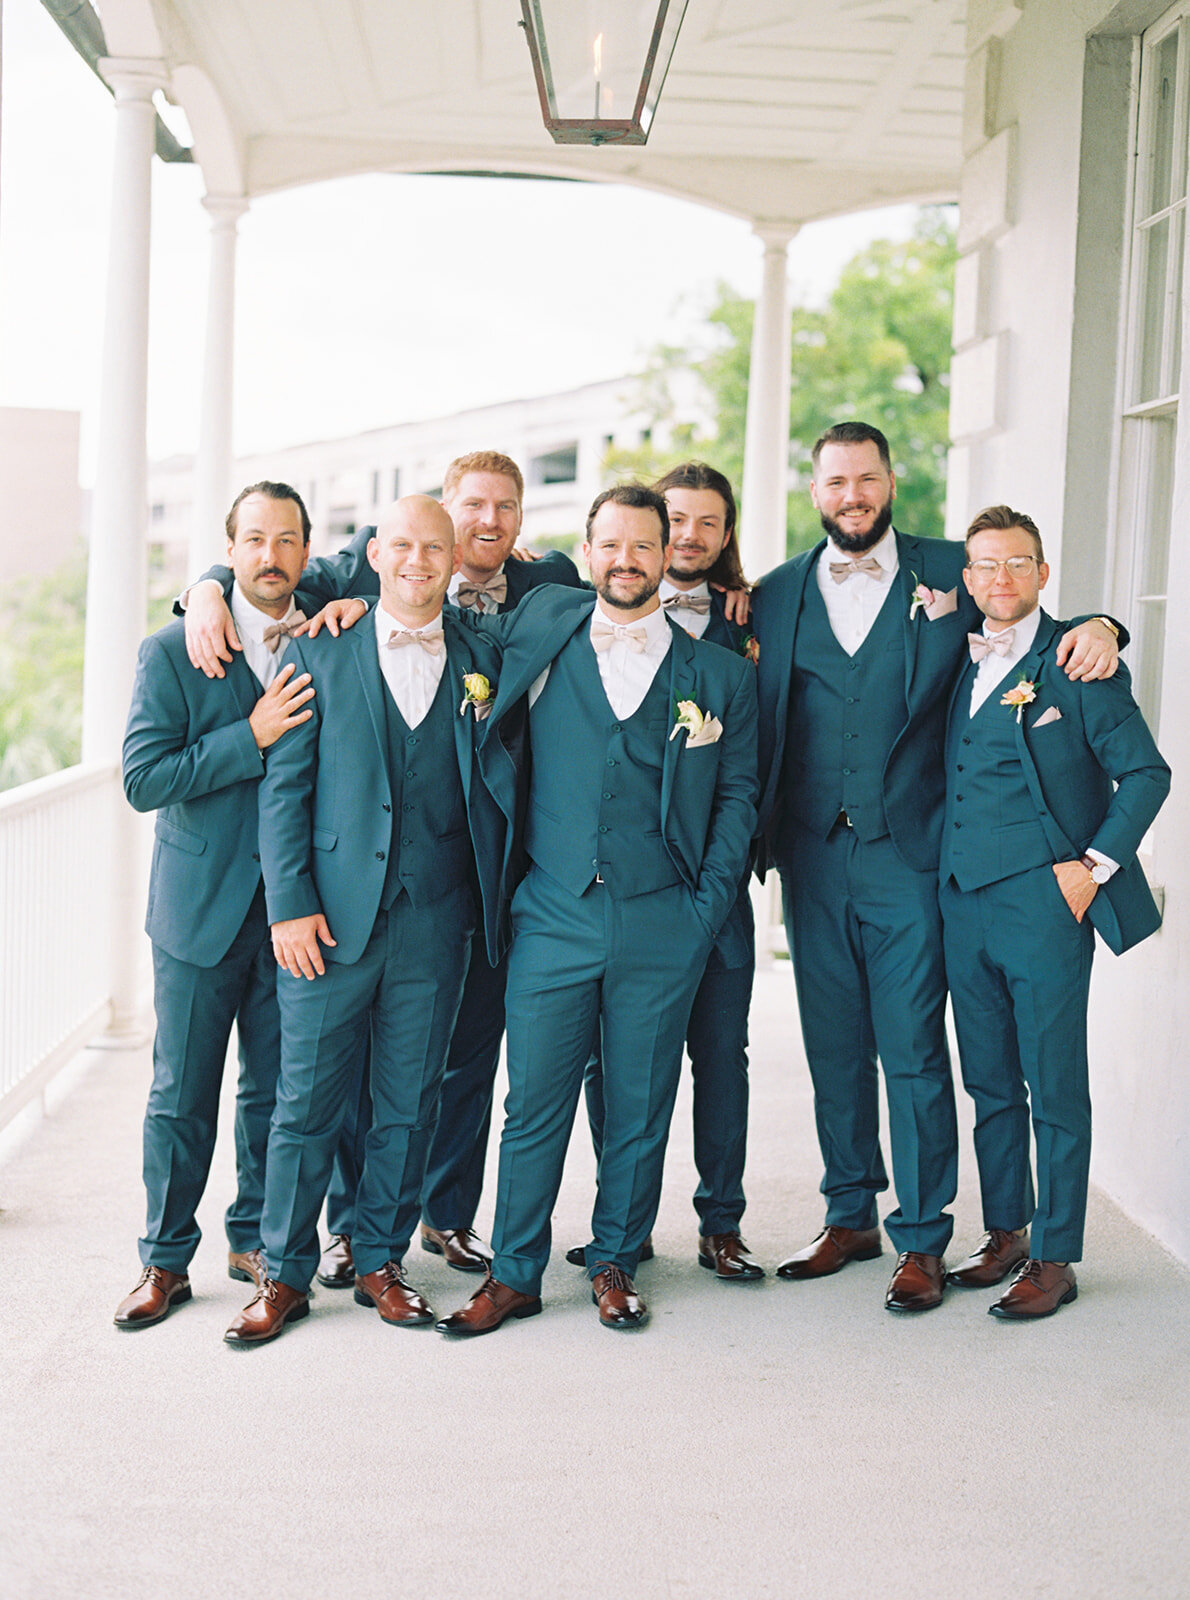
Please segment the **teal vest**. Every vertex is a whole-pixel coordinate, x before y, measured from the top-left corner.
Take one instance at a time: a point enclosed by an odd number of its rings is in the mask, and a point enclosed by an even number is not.
[[[868,635],[854,656],[849,656],[833,633],[816,575],[812,572],[805,586],[797,632],[782,777],[785,813],[824,837],[844,809],[859,837],[868,843],[888,833],[883,801],[883,772],[893,744],[909,718],[905,696],[905,657],[900,615],[901,589],[895,581]]]
[[[977,668],[973,663],[964,675],[956,693],[947,756],[947,795],[941,857],[942,882],[952,876],[963,892],[979,888],[1055,860],[1027,784],[1016,741],[1016,711],[1000,704],[1002,693],[1015,683],[1017,674],[1011,673],[993,690],[973,718],[968,715],[971,688]]]
[[[587,627],[582,626],[553,662],[546,685],[529,713],[533,769],[526,830],[526,846],[531,860],[577,897],[599,876],[614,899],[626,899],[682,882],[661,834],[661,786],[665,746],[676,714],[668,698],[669,665],[663,661],[640,707],[626,721],[617,719],[607,699]]]
[[[403,889],[415,907],[431,904],[474,877],[474,863],[452,720],[458,709],[452,705],[449,674],[445,671],[429,712],[416,729],[410,730],[386,685],[383,693],[387,739],[387,762],[392,799],[392,833],[381,905],[387,911]]]

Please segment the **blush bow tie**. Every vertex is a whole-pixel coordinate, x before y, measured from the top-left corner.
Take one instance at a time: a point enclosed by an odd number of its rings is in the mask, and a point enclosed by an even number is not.
[[[395,649],[415,644],[420,646],[427,654],[440,655],[444,647],[444,633],[442,628],[425,632],[420,632],[405,630],[392,630],[385,642],[387,649]]]
[[[991,636],[973,633],[967,635],[972,662],[980,663],[991,653],[1004,657],[1009,653],[1013,642],[1015,629],[1009,628]]]
[[[709,614],[711,607],[711,600],[709,595],[698,595],[678,593],[662,599],[662,610],[681,609],[697,614],[705,615]]]
[[[875,557],[868,556],[860,559],[829,563],[830,574],[835,583],[841,584],[857,573],[867,573],[873,576],[882,576],[883,568]]]
[[[467,580],[461,581],[455,594],[455,603],[461,608],[483,610],[483,600],[485,596],[490,597],[497,606],[505,602],[508,591],[508,581],[506,573],[502,570],[486,580],[475,582]]]
[[[648,636],[646,628],[605,623],[597,619],[591,625],[591,639],[594,649],[598,652],[605,652],[617,641],[624,643],[633,653],[641,653],[645,650]]]
[[[271,624],[265,628],[262,637],[262,642],[272,654],[276,653],[284,640],[294,637],[300,625],[306,621],[304,613],[299,609],[282,622]]]

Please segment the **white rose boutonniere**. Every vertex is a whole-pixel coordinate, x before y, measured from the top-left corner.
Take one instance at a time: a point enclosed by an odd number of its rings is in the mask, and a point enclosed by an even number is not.
[[[695,748],[717,742],[723,731],[722,723],[716,717],[707,715],[699,709],[694,701],[678,701],[676,711],[676,720],[669,736],[672,741],[684,728],[687,733],[686,748]]]
[[[464,715],[469,705],[472,709],[477,721],[483,720],[491,713],[493,693],[492,687],[485,675],[478,673],[464,674],[463,682],[465,693],[459,708],[459,715]]]

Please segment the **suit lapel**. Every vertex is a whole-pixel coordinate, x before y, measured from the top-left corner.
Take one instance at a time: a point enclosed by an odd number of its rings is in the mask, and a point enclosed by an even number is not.
[[[555,658],[580,628],[588,627],[596,596],[591,592],[588,604],[566,611],[550,623],[539,639],[534,640],[531,648],[522,655],[519,650],[510,650],[505,657],[506,666],[512,656],[511,669],[501,675],[493,721],[497,721],[511,705],[525,693],[540,674]]]
[[[669,702],[671,714],[676,718],[676,708],[679,700],[696,700],[697,682],[693,643],[689,635],[670,620],[671,644],[669,655]],[[663,831],[668,813],[681,751],[686,736],[680,735],[675,738],[667,736],[664,754],[661,793],[661,818]]]
[[[914,573],[919,575],[923,564],[917,540],[894,531],[898,554],[898,569],[894,582],[901,607],[900,622],[905,644],[905,677],[904,681],[906,704],[911,705],[911,688],[917,660],[918,645],[924,621],[920,613],[910,621],[909,616],[915,584]]]
[[[359,677],[377,745],[381,755],[382,767],[387,771],[387,729],[385,716],[384,697],[388,692],[380,670],[375,625],[376,602],[373,602],[366,613],[353,628],[340,635],[340,644],[345,639],[351,641],[355,654],[355,668]]]
[[[228,675],[237,704],[246,719],[251,714],[263,690],[259,681],[241,652],[234,652],[232,662],[228,670]]]
[[[455,743],[464,796],[469,810],[472,761],[474,748],[473,729],[469,724],[474,722],[475,714],[469,707],[461,714],[457,710],[464,697],[463,677],[472,670],[474,660],[466,631],[455,619],[444,612],[444,630],[446,637],[446,663],[443,676],[448,680],[444,691],[450,694]]]

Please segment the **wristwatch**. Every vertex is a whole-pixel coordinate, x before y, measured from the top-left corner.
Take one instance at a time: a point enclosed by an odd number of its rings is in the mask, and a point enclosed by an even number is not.
[[[1103,615],[1099,615],[1092,618],[1091,620],[1101,623],[1111,632],[1114,637],[1118,639],[1119,635],[1119,627],[1109,618]]]
[[[1087,868],[1093,881],[1098,885],[1106,884],[1112,876],[1112,869],[1104,863],[1085,853],[1080,859],[1082,865]]]

